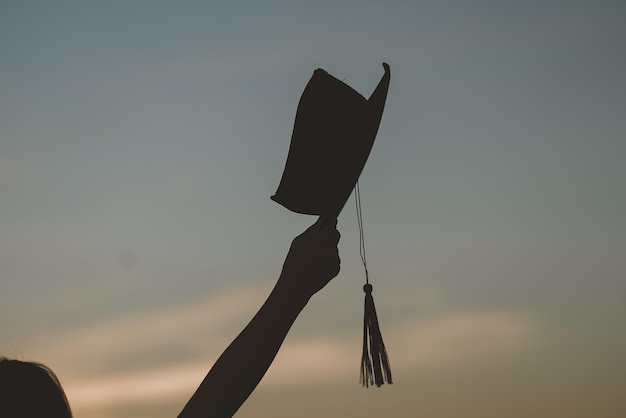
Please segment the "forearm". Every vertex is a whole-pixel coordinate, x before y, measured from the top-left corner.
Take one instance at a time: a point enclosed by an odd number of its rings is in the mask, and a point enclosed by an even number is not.
[[[216,362],[179,416],[179,418],[194,418],[207,417],[214,418],[231,417],[239,408],[258,384],[271,364],[294,321],[307,303],[305,297],[295,297],[277,285],[273,290],[259,311],[246,327],[224,352]]]
[[[273,361],[290,328],[310,298],[339,273],[340,262],[337,246],[340,236],[336,228],[336,220],[323,222],[321,219],[293,240],[282,269],[281,275],[276,285],[262,307],[246,327],[224,352],[217,361],[180,414],[178,418],[229,418],[235,413],[258,384]]]

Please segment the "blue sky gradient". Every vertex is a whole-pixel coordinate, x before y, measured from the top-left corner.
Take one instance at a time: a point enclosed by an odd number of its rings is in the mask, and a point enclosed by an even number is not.
[[[392,80],[380,130],[360,183],[369,263],[380,317],[397,384],[366,392],[358,386],[363,274],[360,264],[357,223],[351,200],[340,217],[342,273],[306,307],[269,374],[237,416],[293,416],[294,407],[304,411],[298,416],[437,417],[617,416],[625,411],[626,293],[626,150],[625,3],[616,1],[554,1],[279,2],[119,1],[1,2],[0,16],[0,354],[48,363],[59,375],[79,417],[175,417],[215,359],[259,307],[276,278],[292,238],[314,222],[314,218],[291,213],[270,200],[282,175],[298,99],[315,68],[323,68],[368,97],[383,74],[382,61],[391,64]]]

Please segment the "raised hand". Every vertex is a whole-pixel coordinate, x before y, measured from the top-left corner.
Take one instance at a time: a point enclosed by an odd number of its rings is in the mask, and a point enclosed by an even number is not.
[[[180,414],[178,418],[227,418],[232,416],[255,388],[271,364],[290,328],[313,294],[321,289],[338,274],[340,266],[337,246],[340,236],[336,228],[336,219],[321,219],[293,240],[282,270],[279,280],[263,305],[251,321],[222,354],[212,368]]]
[[[341,234],[336,230],[337,219],[321,218],[303,233],[294,239],[284,263],[281,275],[276,286],[277,290],[282,291],[294,298],[302,298],[306,301],[314,294],[327,285],[340,272],[340,260],[337,246]]]

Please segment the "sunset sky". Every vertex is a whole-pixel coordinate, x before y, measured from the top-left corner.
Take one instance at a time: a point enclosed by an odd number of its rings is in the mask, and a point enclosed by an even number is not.
[[[292,239],[315,221],[314,217],[292,213],[270,200],[282,175],[298,100],[314,69],[322,68],[368,97],[383,74],[383,61],[391,65],[391,86],[377,139],[360,181],[368,264],[380,321],[394,373],[394,385],[365,389],[358,383],[361,344],[364,272],[360,263],[357,221],[351,199],[340,217],[342,272],[311,301],[292,329],[271,369],[236,417],[435,417],[617,417],[626,412],[626,3],[622,1],[265,1],[0,1],[0,355],[46,363],[59,375],[77,417],[175,417],[221,352],[248,322],[273,287]]]

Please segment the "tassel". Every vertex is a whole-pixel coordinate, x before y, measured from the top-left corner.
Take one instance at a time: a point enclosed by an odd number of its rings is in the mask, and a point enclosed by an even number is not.
[[[360,236],[360,253],[364,268],[366,279],[366,284],[362,287],[365,293],[363,339],[363,347],[361,363],[360,382],[366,388],[375,384],[378,388],[385,383],[392,384],[392,378],[390,366],[386,350],[380,330],[373,298],[372,293],[373,288],[369,281],[369,275],[365,251],[365,241],[364,237],[359,184],[357,182],[355,188],[355,198]]]
[[[365,312],[364,316],[363,349],[361,365],[360,381],[365,388],[375,384],[378,388],[385,383],[392,384],[392,376],[389,362],[386,350],[380,330],[373,298],[372,293],[372,285],[368,283],[363,286],[365,293]]]

